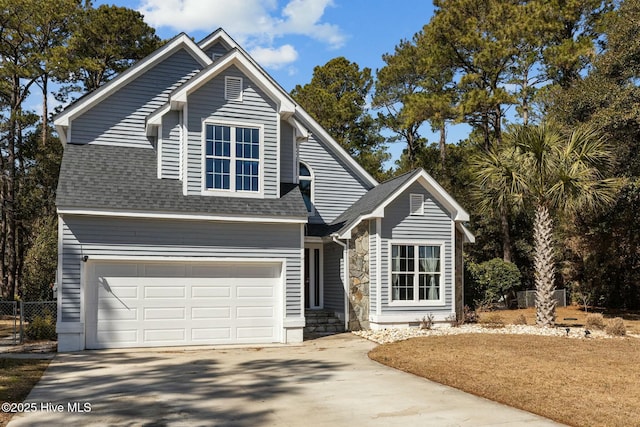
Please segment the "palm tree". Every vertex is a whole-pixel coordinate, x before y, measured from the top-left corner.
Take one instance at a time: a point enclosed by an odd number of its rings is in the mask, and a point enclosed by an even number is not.
[[[553,240],[553,223],[550,212],[562,212],[570,215],[580,211],[594,211],[600,207],[613,203],[622,182],[616,178],[606,178],[613,161],[613,150],[604,137],[593,128],[581,127],[566,135],[546,124],[534,126],[516,125],[505,135],[504,144],[492,151],[481,154],[475,158],[475,175],[482,193],[488,196],[483,202],[485,206],[492,204],[510,206],[517,209],[523,208],[525,204],[533,206],[535,210],[534,229],[534,263],[536,294],[536,323],[540,326],[555,326],[555,302],[553,298],[555,271]]]

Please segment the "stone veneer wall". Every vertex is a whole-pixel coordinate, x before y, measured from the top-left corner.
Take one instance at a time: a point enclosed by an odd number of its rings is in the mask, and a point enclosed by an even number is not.
[[[362,221],[352,232],[352,237],[349,241],[349,323],[348,321],[349,330],[354,330],[369,329],[369,301],[370,297],[369,290],[370,285],[369,274],[369,226],[368,221]]]

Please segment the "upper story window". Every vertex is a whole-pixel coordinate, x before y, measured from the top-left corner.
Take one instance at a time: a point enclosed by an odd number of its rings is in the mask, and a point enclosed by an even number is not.
[[[303,163],[299,163],[299,187],[303,197],[308,212],[313,212],[313,189],[312,175],[310,169]]]
[[[205,131],[205,190],[230,190],[250,192],[260,192],[259,180],[260,172],[260,132],[259,128],[207,124]]]

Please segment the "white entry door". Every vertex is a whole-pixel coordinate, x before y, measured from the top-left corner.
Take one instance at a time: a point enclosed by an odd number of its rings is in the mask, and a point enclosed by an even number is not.
[[[281,308],[278,303],[282,285],[281,263],[133,262],[89,261],[87,267],[86,294],[86,348],[107,348],[219,344],[247,344],[281,342]]]
[[[323,308],[323,286],[322,261],[322,244],[306,244],[304,249],[305,259],[304,272],[305,294],[305,308],[316,309]]]

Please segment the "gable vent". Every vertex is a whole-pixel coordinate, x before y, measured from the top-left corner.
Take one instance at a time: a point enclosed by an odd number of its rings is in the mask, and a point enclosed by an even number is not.
[[[410,215],[424,215],[424,194],[410,194]]]
[[[230,101],[234,101],[241,102],[242,100],[242,87],[243,85],[242,78],[238,77],[234,77],[226,76],[225,79],[225,99]]]

